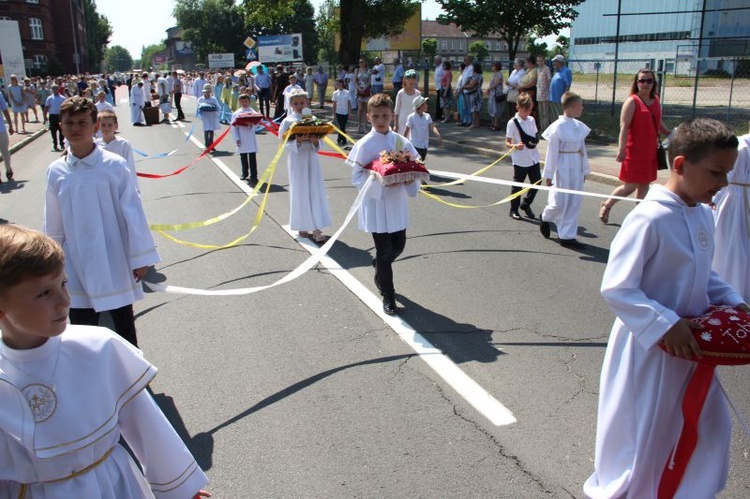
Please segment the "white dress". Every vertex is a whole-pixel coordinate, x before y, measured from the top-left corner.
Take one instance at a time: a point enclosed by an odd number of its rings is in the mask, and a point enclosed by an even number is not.
[[[399,184],[389,187],[383,187],[379,182],[373,182],[368,195],[364,199],[358,215],[359,229],[369,233],[393,233],[409,228],[410,224],[408,197],[415,197],[421,184],[418,180],[409,184]],[[386,134],[382,134],[373,129],[354,145],[346,161],[353,168],[352,175],[352,183],[360,190],[372,172],[363,168],[378,158],[381,151],[407,151],[417,158],[418,153],[410,141],[402,136],[390,131]]]
[[[612,328],[601,373],[595,456],[595,471],[583,486],[584,493],[591,498],[655,498],[663,470],[681,433],[682,425],[681,404],[687,382],[694,371],[695,363],[668,355],[657,346],[661,338],[681,317],[693,317],[704,313],[711,304],[738,305],[743,299],[710,268],[714,249],[712,215],[705,205],[688,206],[675,194],[660,185],[652,187],[645,199],[627,217],[611,245],[609,260],[603,277],[602,295],[617,317]],[[723,394],[714,378],[700,418],[698,442],[675,497],[712,498],[724,487],[727,475],[731,421]]]
[[[716,251],[713,263],[714,270],[740,293],[746,302],[750,302],[750,135],[740,136],[739,153],[734,168],[728,175],[729,185],[720,191],[715,197]]]
[[[317,153],[319,146],[315,146],[309,142],[297,143],[295,139],[290,139],[286,145],[289,180],[290,220],[290,229],[297,231],[308,231],[321,230],[331,226],[332,222],[330,215],[322,170],[318,160]],[[279,130],[279,137],[282,138],[288,129],[300,119],[299,115],[293,112],[282,121]]]
[[[92,308],[98,311],[112,310],[131,304],[143,297],[142,284],[134,279],[132,271],[137,268],[153,265],[160,261],[153,238],[149,228],[136,185],[124,159],[114,154],[95,147],[92,153],[80,160],[70,153],[52,163],[48,168],[44,222],[44,232],[64,247],[66,258],[65,265],[72,308]]]
[[[197,117],[201,119],[202,125],[204,131],[214,131],[221,128],[220,118],[222,106],[220,102],[214,97],[209,97],[201,96],[197,102],[197,112],[196,110]],[[199,108],[201,104],[213,105],[216,110],[214,111],[203,111]]]
[[[131,90],[130,100],[131,118],[131,123],[143,123],[145,120],[142,110],[145,102],[142,90],[137,86],[133,86]]]
[[[590,171],[590,167],[585,144],[585,138],[590,133],[590,128],[576,119],[562,116],[545,130],[542,135],[548,142],[543,179],[552,179],[554,187],[576,190],[583,190],[584,178]],[[578,230],[577,220],[582,202],[582,196],[557,192],[551,189],[548,194],[548,203],[542,214],[542,220],[555,223],[559,238],[568,240],[576,238]]]
[[[156,374],[156,368],[143,358],[141,352],[105,328],[70,325],[62,335],[50,338],[42,346],[27,350],[14,350],[0,344],[0,461],[0,497],[35,499],[105,498],[110,499],[143,499],[147,498],[182,499],[193,497],[209,481],[145,388]],[[128,453],[118,442],[122,435],[143,466],[145,477]],[[26,484],[25,494],[21,495],[22,484]],[[28,373],[40,374],[32,378]]]
[[[414,111],[413,107],[413,103],[417,96],[421,95],[420,91],[416,89],[412,95],[407,94],[403,88],[397,93],[394,108],[394,114],[397,119],[398,127],[396,131],[398,134],[403,135],[405,131],[408,116]]]
[[[255,132],[256,126],[232,126],[231,128],[235,146],[239,140],[240,144],[236,147],[236,151],[238,154],[245,153],[256,153],[258,149],[256,134]],[[233,113],[230,123],[233,123],[239,114],[254,111],[250,108],[241,108]]]

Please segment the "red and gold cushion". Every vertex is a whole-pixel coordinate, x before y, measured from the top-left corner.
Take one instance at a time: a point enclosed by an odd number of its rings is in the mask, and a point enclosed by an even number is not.
[[[704,354],[702,359],[696,361],[713,365],[735,365],[750,364],[750,315],[736,308],[729,306],[711,306],[705,314],[690,320],[702,325],[703,329],[693,331],[695,337]]]
[[[244,112],[238,114],[235,118],[232,123],[233,126],[255,126],[265,117],[261,114],[256,112]]]

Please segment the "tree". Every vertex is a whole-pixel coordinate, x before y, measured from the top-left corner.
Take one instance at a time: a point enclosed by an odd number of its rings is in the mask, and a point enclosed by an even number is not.
[[[568,57],[570,41],[569,37],[563,35],[559,35],[556,40],[556,44],[553,48],[552,56],[559,54],[563,55],[567,61]]]
[[[106,66],[106,71],[111,72],[118,71],[122,72],[133,68],[133,60],[128,50],[121,46],[115,45],[116,46],[110,47],[106,50],[104,58]]]
[[[145,70],[149,69],[153,64],[153,60],[155,55],[166,50],[166,46],[163,42],[158,44],[153,44],[142,48],[140,64],[141,68]]]
[[[481,62],[485,59],[489,52],[484,42],[480,41],[476,41],[471,43],[468,50],[469,52],[477,62]]]
[[[411,0],[340,0],[340,44],[338,56],[339,62],[347,65],[356,64],[360,56],[361,46],[363,39],[371,39],[386,36],[393,36],[403,33],[405,23],[419,9],[419,2]]]
[[[528,37],[526,46],[525,48],[529,55],[535,58],[540,55],[547,58],[548,50],[548,44],[538,39],[532,35]]]
[[[112,34],[112,27],[107,18],[97,12],[95,0],[84,0],[83,3],[85,28],[86,32],[86,40],[87,66],[88,70],[96,72],[100,71],[102,63],[104,59],[104,52]]]
[[[327,61],[330,65],[337,60],[337,52],[335,48],[335,36],[340,30],[338,16],[334,15],[337,5],[336,0],[325,0],[323,4],[319,6],[319,14],[315,21],[317,26],[318,40],[318,61]]]
[[[206,61],[209,53],[234,53],[235,60],[244,61],[245,48],[243,43],[247,35],[244,28],[244,14],[242,8],[236,5],[234,0],[176,0],[173,14],[178,24],[185,32],[184,39],[191,44],[196,53],[198,61]]]
[[[431,38],[427,38],[422,41],[422,51],[428,60],[432,60],[437,53],[438,43],[436,39]]]
[[[309,65],[316,63],[318,59],[319,37],[318,28],[316,24],[314,7],[309,0],[289,0],[285,1],[271,0],[246,0],[243,5],[245,16],[244,32],[256,36],[263,36],[283,34],[300,33],[302,37],[303,54],[304,62]],[[325,35],[329,37],[330,48],[333,44],[332,32]],[[328,1],[329,7],[333,11],[333,3]]]
[[[470,31],[480,38],[494,32],[498,34],[507,42],[510,59],[515,59],[519,43],[527,37],[529,33],[535,33],[539,36],[546,36],[557,33],[564,28],[569,27],[578,14],[574,7],[580,5],[585,0],[436,0],[446,13],[438,17],[439,22],[445,24],[453,22],[465,31]]]

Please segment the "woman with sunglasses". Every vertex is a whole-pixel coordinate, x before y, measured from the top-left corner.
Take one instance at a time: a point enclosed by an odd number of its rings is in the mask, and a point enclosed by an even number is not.
[[[613,190],[612,196],[626,197],[635,191],[637,199],[643,199],[649,190],[649,186],[657,177],[657,143],[659,133],[669,134],[671,130],[666,127],[662,121],[662,113],[657,91],[657,83],[653,72],[649,69],[641,69],[635,76],[631,89],[631,94],[623,103],[620,120],[619,149],[616,160],[622,163],[619,178],[624,183]],[[601,203],[600,220],[606,224],[609,220],[609,214],[617,199],[610,198]]]

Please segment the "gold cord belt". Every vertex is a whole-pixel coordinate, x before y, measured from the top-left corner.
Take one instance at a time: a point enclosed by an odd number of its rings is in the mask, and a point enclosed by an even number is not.
[[[60,478],[38,482],[45,484],[56,483],[70,480],[85,474],[99,466],[102,463],[110,456],[114,449],[114,447],[112,447],[101,456],[98,460],[82,469],[71,473],[68,475]],[[23,499],[29,484],[21,484],[19,492],[18,499]]]

